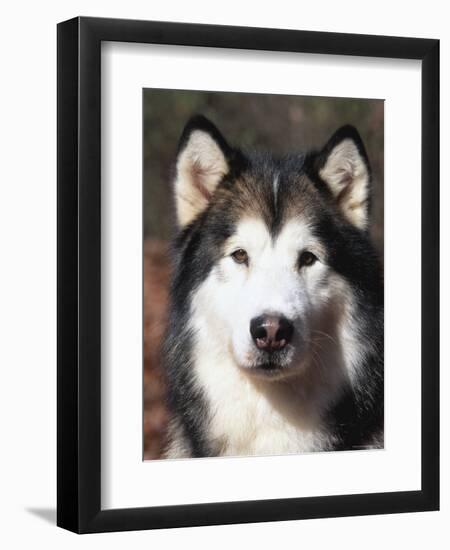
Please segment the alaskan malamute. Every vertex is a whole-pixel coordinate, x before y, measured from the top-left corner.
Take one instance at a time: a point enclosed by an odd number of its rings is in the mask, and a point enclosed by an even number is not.
[[[281,454],[383,447],[384,401],[383,354],[383,271],[368,235],[371,192],[371,172],[368,157],[358,131],[352,126],[341,127],[321,150],[278,158],[269,153],[245,152],[230,146],[215,126],[201,115],[190,119],[181,136],[176,161],[174,192],[179,230],[173,245],[174,257],[169,321],[164,348],[170,407],[172,414],[166,458]]]

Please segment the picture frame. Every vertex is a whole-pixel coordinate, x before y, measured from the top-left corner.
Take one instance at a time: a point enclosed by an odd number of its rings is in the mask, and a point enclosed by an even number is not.
[[[83,533],[286,520],[439,510],[439,44],[439,40],[257,28],[77,17],[58,25],[58,173],[58,262],[57,485],[57,525],[77,533]],[[106,41],[166,45],[365,57],[421,60],[421,252],[422,256],[421,287],[421,409],[421,490],[208,503],[111,509],[103,510],[101,504],[101,338],[102,334],[101,291],[101,44]]]

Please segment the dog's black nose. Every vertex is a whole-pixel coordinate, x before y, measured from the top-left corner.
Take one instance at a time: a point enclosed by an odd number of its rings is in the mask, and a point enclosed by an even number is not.
[[[292,339],[294,328],[292,323],[285,316],[274,314],[258,316],[250,321],[250,332],[256,346],[260,349],[269,352],[280,350],[284,348]]]

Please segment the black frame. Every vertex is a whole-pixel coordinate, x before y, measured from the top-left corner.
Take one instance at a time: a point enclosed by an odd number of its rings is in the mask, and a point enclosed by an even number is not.
[[[240,27],[92,18],[80,17],[58,24],[58,379],[57,432],[58,437],[57,480],[57,525],[79,533],[268,521],[437,510],[439,506],[439,40]],[[100,503],[100,396],[101,384],[100,361],[101,346],[100,205],[100,101],[100,53],[102,41],[134,42],[375,57],[417,59],[422,61],[422,389],[422,489],[417,491],[200,504],[111,510],[102,511]]]

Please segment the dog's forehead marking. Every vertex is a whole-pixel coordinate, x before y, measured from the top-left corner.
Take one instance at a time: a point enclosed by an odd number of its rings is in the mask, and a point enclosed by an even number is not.
[[[277,211],[278,196],[279,180],[279,173],[277,172],[274,176],[273,181],[273,185],[274,203],[275,211]]]
[[[283,226],[280,231],[273,235],[264,221],[260,218],[248,217],[239,222],[237,225],[235,234],[228,241],[227,248],[239,247],[248,248],[248,252],[255,254],[261,253],[268,248],[275,252],[282,254],[297,252],[300,248],[312,244],[313,236],[310,226],[306,221],[295,219],[288,220]]]

